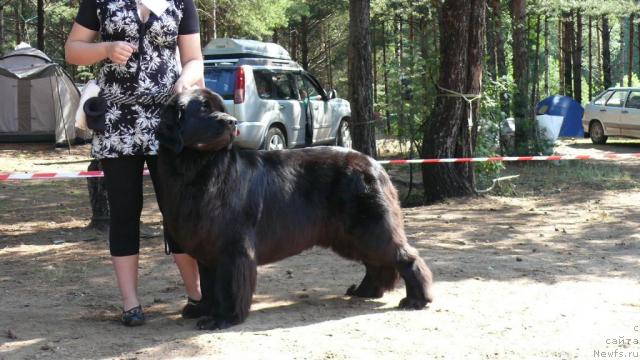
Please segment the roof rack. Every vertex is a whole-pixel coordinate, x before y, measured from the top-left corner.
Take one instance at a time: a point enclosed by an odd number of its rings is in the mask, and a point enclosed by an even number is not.
[[[204,62],[205,67],[235,67],[244,65],[248,65],[259,68],[274,68],[292,70],[298,71],[304,69],[297,63],[290,60],[283,60],[267,58],[227,58],[223,59],[205,59]]]
[[[289,53],[281,46],[277,44],[258,41],[253,40],[239,39],[220,38],[211,40],[203,49],[204,58],[210,60],[216,59],[241,58],[265,58],[272,59],[291,60]]]

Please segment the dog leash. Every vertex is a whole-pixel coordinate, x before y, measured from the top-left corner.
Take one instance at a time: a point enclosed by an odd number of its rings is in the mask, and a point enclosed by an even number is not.
[[[123,94],[115,94],[103,92],[100,96],[112,102],[120,104],[126,104],[133,105],[140,104],[144,105],[157,104],[165,104],[173,94],[167,93],[157,92],[153,93],[149,92],[142,93],[129,95]]]

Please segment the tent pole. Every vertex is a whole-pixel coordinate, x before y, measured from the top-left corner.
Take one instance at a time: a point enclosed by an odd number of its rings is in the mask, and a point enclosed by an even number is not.
[[[64,114],[60,92],[59,84],[60,78],[60,69],[56,67],[56,91],[58,98],[59,108],[64,128],[65,136],[68,146],[68,151],[70,155],[71,153],[71,145],[68,132],[67,131],[67,125],[66,120],[64,116]]]

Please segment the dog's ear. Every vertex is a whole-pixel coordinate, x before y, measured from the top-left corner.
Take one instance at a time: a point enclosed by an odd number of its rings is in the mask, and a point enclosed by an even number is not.
[[[183,150],[184,146],[182,135],[182,128],[181,124],[182,110],[178,102],[179,95],[172,97],[162,110],[160,117],[160,122],[158,127],[157,136],[159,142],[161,146],[164,146],[170,149],[177,154]]]

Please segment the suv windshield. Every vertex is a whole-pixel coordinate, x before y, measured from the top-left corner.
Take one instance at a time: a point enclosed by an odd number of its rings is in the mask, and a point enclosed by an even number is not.
[[[205,86],[209,89],[219,94],[224,100],[232,100],[234,97],[235,80],[236,78],[235,74],[236,70],[232,68],[205,67],[204,74]]]

